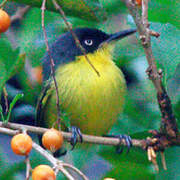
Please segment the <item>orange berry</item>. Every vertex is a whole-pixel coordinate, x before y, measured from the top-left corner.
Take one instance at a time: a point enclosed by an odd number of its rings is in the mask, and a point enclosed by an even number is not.
[[[4,10],[0,9],[0,33],[7,31],[8,27],[9,28],[11,21],[9,16]]]
[[[32,140],[30,136],[26,134],[21,133],[19,134],[18,134],[14,136],[13,137],[11,141],[11,147],[14,153],[18,155],[28,155],[32,148]]]
[[[48,130],[43,134],[42,141],[43,146],[49,150],[54,153],[56,151],[62,147],[63,141],[63,137],[61,132],[55,129],[52,128]]]
[[[46,165],[40,165],[38,166],[33,170],[32,175],[32,180],[55,180],[56,178],[55,172],[53,170],[50,166]]]
[[[143,5],[142,4],[142,0],[136,0],[136,4],[139,6]]]
[[[36,67],[31,69],[33,70],[31,70],[32,74],[33,80],[35,80],[37,83],[42,84],[42,79],[43,81],[42,74],[42,67],[40,66]]]

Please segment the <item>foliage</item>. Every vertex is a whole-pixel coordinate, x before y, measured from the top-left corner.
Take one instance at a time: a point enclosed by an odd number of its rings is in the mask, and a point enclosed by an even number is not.
[[[19,90],[24,93],[24,97],[21,102],[15,106],[14,113],[20,106],[26,109],[25,104],[29,104],[34,108],[42,86],[32,79],[32,73],[28,67],[35,68],[40,66],[40,61],[45,51],[45,45],[41,25],[41,10],[35,7],[30,9],[21,22],[12,25],[11,29],[0,37],[0,95],[6,82],[8,93],[13,94],[11,100],[16,95]],[[134,35],[118,42],[115,51],[114,61],[123,71],[127,80],[128,90],[124,112],[119,118],[117,122],[111,131],[114,134],[126,134],[143,139],[149,129],[158,129],[161,118],[156,99],[156,93],[152,84],[147,78],[145,72],[147,64],[143,50],[140,43]],[[93,146],[89,155],[84,151],[79,152],[77,151],[69,153],[69,157],[73,162],[74,158],[76,167],[81,167],[83,171],[93,173],[98,165],[101,173],[92,179],[99,179],[99,177],[112,177],[118,179],[176,179],[180,174],[179,169],[180,163],[179,158],[180,149],[175,147],[169,149],[165,152],[168,170],[166,172],[161,168],[159,175],[155,172],[150,162],[147,161],[146,153],[139,149],[132,149],[128,155],[124,152],[120,155],[115,153],[112,147],[100,147]],[[173,1],[169,0],[160,0],[154,1],[150,1],[149,16],[151,28],[161,34],[159,39],[152,38],[152,45],[153,51],[158,67],[162,68],[164,76],[164,84],[172,100],[174,110],[176,117],[180,117],[180,96],[179,89],[180,67],[179,52],[180,24],[178,23],[180,11],[178,0]],[[119,2],[119,0],[95,0],[91,1],[75,0],[77,1],[70,0],[66,1],[61,1],[69,22],[72,24],[73,28],[78,27],[86,27],[84,26],[99,28],[110,33],[130,28],[135,26],[123,2]],[[22,159],[15,161],[15,164],[10,163],[12,155],[9,151],[10,156],[7,156],[4,149],[10,148],[6,143],[2,148],[0,155],[0,179],[19,179],[14,175],[26,169]],[[45,16],[45,24],[49,43],[51,43],[61,34],[67,31],[65,24],[58,13],[46,11]],[[39,161],[43,161],[35,152],[31,158],[33,168]],[[41,6],[41,1],[35,1],[17,0],[17,2],[31,3],[31,5]],[[12,3],[7,3],[6,8],[8,8],[9,13],[14,14],[13,10],[16,5]],[[23,110],[21,115],[25,117],[24,121],[27,121],[27,112]],[[18,121],[19,115],[15,113],[13,115],[15,121]],[[92,163],[86,164],[92,160],[98,164],[94,168]],[[15,75],[15,84],[9,80]],[[47,7],[52,11],[52,4],[49,3]],[[34,114],[30,112],[29,116],[33,119]],[[6,141],[7,137],[3,136],[1,140]],[[96,9],[95,16],[92,12]],[[26,64],[24,67],[25,59],[26,54]],[[86,2],[86,6],[81,5]]]
[[[9,123],[8,122],[10,119],[11,113],[13,108],[18,100],[24,96],[23,94],[17,94],[12,101],[9,106],[9,108],[8,113],[6,117],[3,115],[3,110],[1,104],[0,107],[0,117],[1,117],[3,122],[5,123]]]
[[[18,72],[19,72],[22,67],[23,67],[25,60],[25,55],[23,54],[19,54],[19,49],[13,50],[11,47],[11,45],[6,38],[1,38],[0,45],[0,60],[1,70],[0,89],[0,93],[1,93],[3,85],[4,85],[7,80],[8,80]]]

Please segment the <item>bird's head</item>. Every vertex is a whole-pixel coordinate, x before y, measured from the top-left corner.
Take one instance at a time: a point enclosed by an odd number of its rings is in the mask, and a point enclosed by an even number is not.
[[[116,41],[134,33],[136,31],[135,29],[131,29],[118,32],[117,32],[113,34],[108,34],[100,30],[91,28],[78,28],[73,30],[73,31],[79,40],[86,53],[93,53],[98,50],[106,46],[107,45],[112,44],[112,42]],[[51,47],[50,49],[51,55],[53,59],[55,64],[55,68],[59,66],[57,65],[64,64],[71,62],[75,60],[77,56],[79,56],[83,55],[83,53],[79,47],[77,45],[71,32],[67,32],[59,37]],[[48,79],[50,72],[50,61],[48,53],[47,52],[43,59],[43,65],[44,79]]]
[[[122,31],[112,34],[108,34],[102,31],[97,29],[87,28],[78,28],[74,30],[74,32],[79,40],[81,44],[86,51],[86,53],[92,53],[100,48],[101,48],[105,45],[111,44],[111,43],[123,38],[136,32],[136,30],[135,29],[131,29]],[[77,46],[76,48],[78,48]],[[81,53],[82,55],[82,52]]]

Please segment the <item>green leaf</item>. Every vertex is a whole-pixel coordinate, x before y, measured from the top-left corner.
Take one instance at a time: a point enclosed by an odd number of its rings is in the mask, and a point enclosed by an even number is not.
[[[179,31],[176,27],[169,24],[152,23],[150,28],[160,33],[161,34],[159,38],[158,39],[154,38],[152,38],[152,48],[155,59],[158,65],[158,67],[162,68],[164,71],[165,83],[166,85],[167,80],[173,76],[175,72],[175,70],[180,63],[179,54],[180,40],[179,42],[180,36],[180,29]]]
[[[7,123],[9,121],[11,114],[13,108],[17,101],[25,95],[23,94],[17,94],[14,98],[10,104],[9,109],[9,111],[5,122]]]
[[[104,147],[100,153],[100,155],[113,165],[112,170],[105,175],[105,177],[111,177],[117,179],[131,179],[135,180],[144,179],[150,180],[155,179],[154,171],[152,167],[150,162],[148,162],[146,152],[140,149],[138,149],[132,148],[128,154],[124,152],[122,154],[118,154],[116,153],[114,148]],[[123,150],[126,151],[126,149]]]
[[[62,112],[62,116],[61,119],[62,117],[62,122],[65,126],[67,128],[71,128],[71,125],[69,117],[65,112]]]
[[[19,56],[19,49],[12,49],[11,45],[7,38],[3,38],[1,39],[0,40],[0,61],[1,69],[0,74],[2,78],[0,80],[0,88],[4,85],[5,81],[7,81],[8,80],[18,72],[21,70],[24,65],[25,61],[25,55],[23,54]],[[2,84],[1,82],[2,80]]]
[[[18,39],[19,44],[18,45],[20,48],[21,52],[25,52],[28,59],[33,67],[40,65],[40,61],[43,56],[45,52],[45,43],[41,22],[41,10],[37,8],[32,8],[34,9],[29,10],[25,17],[23,19],[21,23],[21,27],[16,34]],[[51,45],[51,43],[55,41],[59,35],[65,32],[67,32],[67,28],[63,20],[59,14],[47,11],[45,14],[45,26],[47,34],[49,46]],[[73,28],[83,26],[92,26],[97,23],[93,22],[88,22],[84,20],[76,18],[68,18],[68,21],[72,24]]]
[[[42,87],[38,84],[34,84],[36,85],[32,84],[32,82],[30,80],[28,75],[25,71],[24,69],[22,72],[21,70],[21,72],[17,74],[17,77],[25,95],[23,99],[23,101],[29,104],[34,105],[35,105],[37,96],[39,95],[41,88]]]
[[[144,98],[144,101],[140,100],[139,98],[135,100],[130,96],[135,96],[135,92],[138,90],[134,90],[131,92],[129,91],[128,93],[130,97],[127,97],[126,99],[126,103],[124,107],[124,111],[123,112],[118,119],[118,121],[116,122],[111,130],[111,133],[116,134],[132,134],[146,131],[152,129],[156,129],[160,126],[159,125],[160,118],[159,109],[155,107],[157,106],[156,104],[152,104],[150,107],[150,103],[147,102],[152,100],[148,99],[148,94],[147,96],[145,95],[141,97]]]
[[[83,19],[95,21],[98,21],[104,19],[105,17],[103,10],[98,0],[60,0],[62,1],[57,1],[65,12],[66,15],[69,16],[79,17]],[[14,1],[25,4],[30,5],[33,7],[38,7],[40,8],[42,4],[42,1],[38,0],[30,0],[32,1],[26,0],[14,0]],[[52,2],[53,1],[47,1],[46,5],[46,9],[49,10],[53,11],[58,12],[55,8]]]
[[[178,65],[173,76],[173,77],[168,80],[167,87],[168,95],[170,96],[172,104],[175,105],[177,104],[177,106],[179,102],[180,104],[180,64],[178,64]],[[178,110],[177,112],[179,112]]]
[[[156,1],[149,1],[149,4],[148,17],[150,21],[165,23],[170,23],[177,27],[178,28],[180,28],[180,22],[179,24],[180,14],[180,5],[179,0],[158,0]]]
[[[178,1],[175,0],[171,1],[173,0],[156,0],[156,2],[157,2],[164,5],[173,5]]]
[[[174,109],[174,113],[177,120],[178,126],[179,128],[180,124],[180,110],[179,112],[180,106],[180,97],[178,102],[174,107],[173,105]]]
[[[149,131],[143,131],[129,135],[132,137],[130,138],[139,139],[146,139],[148,137],[152,137],[152,135],[153,134],[149,133]]]
[[[9,79],[19,72],[20,71],[21,71],[24,66],[25,62],[25,54],[20,54],[18,58],[16,59],[9,72],[8,73],[8,79]]]
[[[118,13],[118,14],[126,11],[127,9],[125,3],[123,1],[115,0],[99,0],[99,1],[102,5],[104,9],[105,9],[107,14],[110,15],[117,13]]]
[[[116,63],[117,64],[122,66],[124,64],[129,64],[134,59],[138,57],[139,56],[143,56],[144,54],[143,47],[142,49],[141,43],[138,43],[137,40],[136,33],[135,33],[132,35],[127,37],[120,40],[115,43],[115,47],[113,55],[113,59]],[[123,11],[123,14],[119,14],[110,16],[104,23],[100,23],[95,27],[101,29],[105,32],[110,34],[113,33],[127,29],[135,28],[135,25],[130,15],[126,14]]]
[[[45,52],[45,43],[41,22],[41,10],[37,8],[32,8],[34,9],[29,10],[22,22],[21,27],[17,33],[18,42],[21,42],[17,45],[20,47],[21,52],[25,52],[27,57],[30,61],[31,65],[34,67],[39,65],[40,64],[40,60]],[[59,14],[47,11],[45,14],[45,25],[49,44],[52,44],[50,43],[58,37],[54,34],[58,32],[61,33],[64,31],[65,26],[63,23]]]
[[[0,179],[13,180],[17,179],[15,177],[16,174],[17,176],[17,173],[22,173],[20,172],[25,171],[26,166],[24,161],[20,161],[22,162],[13,163],[13,165],[7,167],[3,169],[3,170],[0,175]],[[3,162],[6,163],[8,162]]]
[[[167,151],[163,152],[165,153],[165,157],[167,166],[167,170],[163,170],[162,164],[161,161],[160,156],[158,156],[158,164],[160,165],[159,170],[160,168],[160,172],[156,175],[156,179],[159,180],[178,180],[180,176],[180,155],[179,157],[180,152],[180,148],[178,147],[172,147],[165,150]]]
[[[1,57],[0,60],[0,98],[1,96],[2,90],[4,85],[6,81],[7,72],[6,71],[4,63],[3,64]]]
[[[3,122],[5,122],[5,118],[4,118],[2,106],[0,104],[0,120],[1,118]]]
[[[19,49],[12,49],[11,45],[7,38],[1,38],[0,41],[0,58],[3,63],[4,63],[5,67],[6,71],[7,69],[8,74],[11,69],[15,61],[18,57],[19,53]],[[7,77],[9,77],[8,75]]]

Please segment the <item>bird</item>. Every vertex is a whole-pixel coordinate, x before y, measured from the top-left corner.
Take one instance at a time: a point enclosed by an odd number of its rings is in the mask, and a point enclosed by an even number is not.
[[[77,44],[71,32],[67,32],[59,36],[55,42],[49,47],[49,54],[47,51],[42,59],[43,77],[43,89],[37,105],[37,112],[36,121],[38,126],[42,126],[48,128],[52,127],[57,119],[56,94],[56,90],[51,73],[51,57],[54,61],[55,76],[57,83],[59,96],[60,110],[69,118],[72,134],[71,143],[73,148],[77,142],[77,135],[82,139],[81,133],[100,136],[108,133],[118,118],[121,112],[122,113],[127,91],[126,82],[123,74],[121,70],[113,61],[113,51],[115,44],[115,42],[136,32],[136,29],[129,29],[118,32],[112,34],[108,34],[98,29],[85,27],[83,28],[77,28],[72,30],[78,39],[82,47],[84,48],[86,55],[85,55]],[[128,145],[130,145],[130,138],[124,135],[118,136],[125,139]],[[96,70],[96,72],[88,62],[87,57],[91,63]],[[64,122],[62,120],[62,128],[66,126]]]

